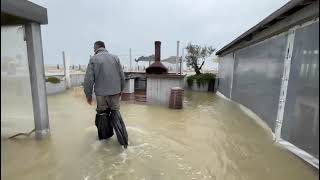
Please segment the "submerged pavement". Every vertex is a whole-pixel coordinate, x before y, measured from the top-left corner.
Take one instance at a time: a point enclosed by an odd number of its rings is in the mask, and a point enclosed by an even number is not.
[[[121,108],[121,112],[127,127],[129,136],[129,145],[126,151],[118,144],[115,134],[111,139],[104,141],[98,141],[96,128],[94,124],[95,107],[87,105],[82,93],[71,90],[65,93],[48,97],[48,102],[50,119],[51,137],[42,141],[37,141],[30,137],[21,137],[9,140],[2,133],[1,138],[1,179],[20,180],[24,179],[29,180],[45,179],[50,180],[62,179],[79,180],[101,180],[105,179],[124,180],[186,180],[190,179],[237,180],[285,180],[318,179],[320,172],[304,162],[291,153],[281,148],[273,142],[269,132],[258,125],[235,105],[211,93],[185,92],[184,110],[172,110],[162,106],[151,106],[140,104],[131,104],[123,102]]]

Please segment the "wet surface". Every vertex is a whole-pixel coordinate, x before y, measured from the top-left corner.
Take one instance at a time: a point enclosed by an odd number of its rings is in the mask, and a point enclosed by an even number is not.
[[[181,180],[195,179],[232,180],[284,180],[319,179],[318,170],[314,169],[290,153],[274,144],[268,132],[259,126],[235,105],[210,93],[185,92],[184,110],[172,110],[166,107],[158,106],[150,106],[139,104],[122,103],[121,112],[128,129],[129,139],[129,145],[127,151],[118,145],[115,134],[111,139],[104,141],[98,141],[96,128],[94,124],[95,108],[86,104],[82,93],[71,91],[65,93],[48,97],[50,119],[51,137],[42,141],[37,141],[32,138],[21,137],[10,141],[2,135],[1,142],[1,179],[25,179],[30,180],[41,179],[54,180],[58,179],[91,180],[109,179],[122,180]]]

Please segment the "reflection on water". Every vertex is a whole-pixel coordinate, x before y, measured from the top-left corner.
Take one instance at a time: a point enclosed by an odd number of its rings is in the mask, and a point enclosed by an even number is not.
[[[123,103],[121,109],[122,114],[128,128],[129,144],[127,151],[119,146],[115,136],[107,141],[97,141],[97,132],[94,122],[95,111],[93,106],[88,106],[83,96],[72,91],[63,94],[52,96],[48,98],[50,116],[51,138],[41,141],[25,138],[13,140],[7,140],[2,134],[1,145],[1,170],[3,179],[43,179],[54,180],[59,179],[92,180],[108,179],[121,180],[189,180],[196,179],[201,180],[205,179],[222,180],[253,180],[286,179],[318,179],[318,170],[313,169],[290,153],[274,145],[268,133],[257,125],[233,104],[209,93],[186,93],[184,110],[171,110],[166,107]]]

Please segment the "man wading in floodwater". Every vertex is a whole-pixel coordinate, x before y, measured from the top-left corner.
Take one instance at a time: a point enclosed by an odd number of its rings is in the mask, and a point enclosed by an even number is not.
[[[113,136],[113,129],[115,130],[119,143],[126,148],[128,144],[128,137],[125,125],[121,117],[120,110],[120,99],[125,83],[125,79],[124,75],[120,61],[118,57],[110,53],[105,49],[105,45],[102,41],[98,41],[94,43],[94,51],[95,55],[91,57],[88,65],[84,81],[84,90],[87,100],[88,104],[92,105],[92,98],[93,88],[95,93],[97,102],[97,111],[95,123],[97,127],[98,131],[99,140],[103,139],[107,139]]]

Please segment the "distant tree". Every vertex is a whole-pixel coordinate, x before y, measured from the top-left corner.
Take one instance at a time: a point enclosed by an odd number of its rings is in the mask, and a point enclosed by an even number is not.
[[[59,64],[57,64],[57,69],[59,69]]]
[[[216,50],[210,46],[208,48],[207,46],[201,47],[201,46],[189,43],[187,47],[186,46],[187,54],[185,57],[187,61],[187,65],[188,67],[192,67],[197,75],[201,74],[201,70],[205,62],[205,60],[206,58],[211,56],[214,52]]]
[[[79,63],[79,70],[81,70],[81,65]]]

